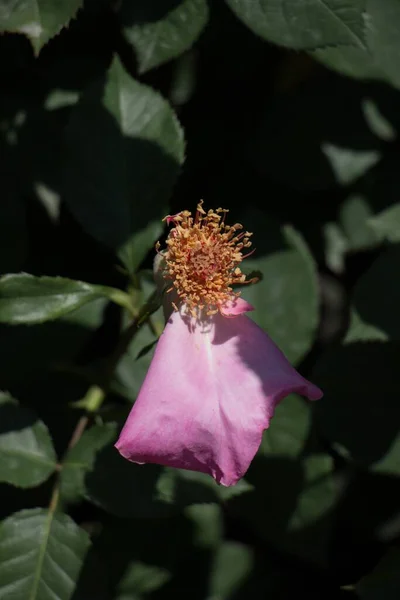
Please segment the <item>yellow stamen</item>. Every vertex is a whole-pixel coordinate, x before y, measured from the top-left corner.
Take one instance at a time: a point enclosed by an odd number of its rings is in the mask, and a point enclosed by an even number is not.
[[[173,216],[165,217],[168,223],[172,222],[174,226],[166,240],[167,248],[162,254],[165,261],[164,278],[172,281],[173,287],[179,298],[186,306],[189,312],[195,317],[205,308],[207,315],[215,314],[226,302],[239,296],[241,292],[234,292],[231,285],[250,283],[256,280],[247,280],[238,266],[249,253],[244,256],[242,250],[251,246],[249,238],[253,234],[246,232],[236,233],[244,228],[241,224],[225,225],[225,217],[228,210],[220,208],[206,212],[202,206],[204,201],[199,201],[194,219],[189,211],[183,211]],[[159,249],[159,243],[155,248]]]

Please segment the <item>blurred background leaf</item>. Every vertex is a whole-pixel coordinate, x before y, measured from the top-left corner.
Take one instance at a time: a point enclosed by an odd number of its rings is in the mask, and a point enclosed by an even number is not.
[[[93,467],[96,457],[97,452],[101,450],[104,446],[115,438],[115,428],[112,423],[105,425],[93,425],[89,430],[85,431],[75,446],[68,451],[62,464],[61,479],[60,489],[62,498],[69,502],[81,500],[85,494],[85,476]]]
[[[284,352],[290,361],[299,362],[310,349],[313,342],[318,321],[318,285],[315,264],[300,234],[288,226],[279,232],[279,224],[272,222],[264,221],[262,215],[255,213],[247,221],[257,224],[254,233],[255,254],[244,262],[247,271],[253,270],[262,272],[262,279],[259,283],[242,289],[242,296],[255,307],[254,319],[272,338]],[[271,252],[263,256],[264,248],[271,246]]]
[[[158,0],[149,3],[144,0],[133,3],[128,0],[123,0],[118,9],[118,16],[125,39],[133,46],[137,56],[139,72],[143,73],[178,56],[190,48],[197,39],[208,20],[208,6],[206,0],[168,0],[167,2]]]
[[[371,573],[362,578],[356,587],[358,593],[362,600],[374,600],[380,598],[384,598],[388,600],[393,600],[397,597],[400,586],[398,566],[400,556],[398,547],[392,547],[382,559]]]
[[[381,236],[391,242],[399,243],[400,239],[400,204],[395,204],[370,219],[370,226],[377,236]]]
[[[0,435],[0,481],[12,484],[21,487],[35,487],[44,481],[55,471],[57,459],[48,430],[44,423],[38,420],[32,411],[22,407],[8,394],[0,393],[0,412],[1,416]]]
[[[292,1],[288,2],[284,0],[265,0],[259,4],[247,0],[227,0],[229,5],[243,22],[257,34],[272,42],[293,48],[302,49],[309,49],[327,46],[346,45],[364,48],[364,32],[363,13],[365,5],[365,0],[348,0],[344,3],[333,0],[327,0],[323,3],[316,0],[307,0],[301,3]]]
[[[292,395],[277,407],[274,419],[274,427],[264,432],[263,441],[245,479],[253,486],[241,494],[233,496],[228,502],[228,509],[249,524],[257,535],[285,550],[322,565],[328,561],[332,525],[331,512],[335,504],[337,496],[333,473],[333,462],[330,456],[311,448],[307,450],[308,442],[311,431],[311,407],[298,397]]]
[[[398,4],[395,0],[385,0],[381,2],[378,0],[367,0],[366,5],[367,10],[366,17],[366,34],[367,44],[374,58],[393,85],[397,87],[400,85],[400,80],[396,66],[400,56],[400,46],[396,30],[396,25],[400,16],[400,8]]]
[[[400,340],[400,328],[397,310],[399,293],[400,293],[397,279],[393,277],[392,268],[396,269],[400,260],[400,247],[396,245],[387,250],[374,262],[370,268],[358,282],[353,292],[352,311],[352,317],[346,337],[346,342],[356,341],[360,339],[365,341],[378,339],[387,341],[389,340],[396,341]],[[386,347],[382,346],[383,351]]]
[[[37,55],[45,43],[60,31],[76,14],[78,10],[82,5],[82,0],[62,0],[52,7],[46,0],[20,0],[16,2],[13,0],[3,0],[0,15],[0,30],[4,32],[15,32],[27,35]]]
[[[135,271],[162,232],[161,219],[166,213],[167,202],[184,156],[183,134],[175,115],[166,101],[154,91],[131,78],[117,58],[107,73],[107,81],[94,84],[87,91],[72,113],[67,132],[67,154],[65,162],[65,186],[66,202],[83,227],[97,239],[116,250],[129,271]]]

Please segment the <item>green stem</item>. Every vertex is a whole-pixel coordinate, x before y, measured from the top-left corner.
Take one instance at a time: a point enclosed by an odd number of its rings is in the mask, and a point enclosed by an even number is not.
[[[80,417],[69,441],[65,454],[79,441],[90,421],[91,416],[99,410],[106,397],[114,372],[120,360],[127,350],[134,336],[144,323],[149,320],[151,315],[159,306],[158,299],[158,295],[155,291],[150,297],[139,313],[135,315],[134,319],[122,333],[117,345],[114,351],[111,355],[100,384],[94,384],[90,386],[84,398],[80,402],[80,406],[85,409],[86,413]],[[58,506],[60,494],[60,476],[63,466],[63,459],[58,466],[57,478],[52,493],[49,506],[49,510],[54,512]]]

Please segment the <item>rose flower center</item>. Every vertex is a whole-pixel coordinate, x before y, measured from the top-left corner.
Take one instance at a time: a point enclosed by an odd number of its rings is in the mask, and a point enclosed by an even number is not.
[[[198,205],[194,219],[189,211],[183,211],[175,215],[164,218],[168,224],[172,222],[174,226],[166,240],[167,248],[162,254],[165,261],[164,278],[172,283],[167,292],[174,290],[191,315],[195,317],[204,309],[207,315],[215,314],[226,302],[239,296],[241,292],[234,292],[232,286],[236,284],[246,284],[254,280],[247,280],[238,265],[251,253],[243,254],[243,250],[251,246],[250,238],[252,234],[248,232],[240,232],[243,228],[241,224],[235,224],[231,226],[225,224],[226,209],[210,210],[206,213],[202,207],[202,200]],[[173,308],[177,309],[176,303]]]

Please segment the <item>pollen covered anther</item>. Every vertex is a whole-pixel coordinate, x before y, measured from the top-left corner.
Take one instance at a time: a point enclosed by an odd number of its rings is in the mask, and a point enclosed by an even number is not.
[[[206,212],[203,208],[203,201],[199,201],[194,219],[189,211],[184,211],[172,216],[168,215],[165,220],[174,226],[166,240],[167,248],[163,253],[165,263],[164,278],[171,281],[180,301],[183,302],[192,316],[198,316],[198,311],[205,309],[208,316],[217,313],[224,304],[237,298],[241,293],[234,292],[232,286],[238,284],[252,283],[255,279],[247,280],[238,265],[250,254],[243,255],[243,250],[251,246],[250,238],[252,234],[248,232],[242,232],[243,226],[239,223],[230,226],[225,224],[225,217],[228,210],[220,208]]]

